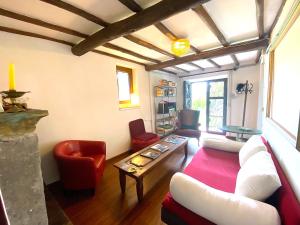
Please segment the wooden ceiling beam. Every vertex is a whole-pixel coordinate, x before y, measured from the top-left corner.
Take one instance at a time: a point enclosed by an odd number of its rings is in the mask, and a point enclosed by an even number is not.
[[[157,23],[153,25],[162,33],[166,36],[172,41],[173,41],[179,38],[170,30],[163,24],[160,22]],[[133,0],[119,0],[119,1],[132,11],[137,13],[142,11],[144,9]],[[187,63],[190,65],[202,70],[204,70],[205,69],[196,64],[191,62],[192,63]],[[198,53],[201,51],[192,45],[191,48],[194,52]],[[170,53],[167,55],[173,58],[179,58],[175,55]]]
[[[70,4],[61,0],[39,0],[41,1],[55,6],[67,11],[71,12],[84,18],[89,21],[91,21],[101,26],[105,27],[109,25],[107,22],[92,14],[85,11]]]
[[[146,70],[150,71],[151,70],[161,69],[167,67],[185,63],[202,59],[208,59],[221,56],[233,54],[248,51],[266,48],[268,46],[269,40],[269,39],[264,38],[266,39],[261,39],[249,41],[241,43],[235,44],[229,46],[211,50],[209,51],[202,52],[197,54],[190,55],[175,59],[152,65],[148,65],[146,66]]]
[[[189,71],[181,68],[177,66],[172,67],[175,68],[175,69],[184,73],[188,73]]]
[[[176,75],[178,74],[174,72],[166,69],[161,69],[158,71],[166,72],[164,73],[169,73],[175,75]]]
[[[230,43],[228,42],[223,34],[217,26],[211,17],[202,5],[200,5],[192,9],[204,22],[208,27],[214,34],[217,37],[221,44],[225,47],[229,45]],[[239,64],[238,60],[235,55],[230,55],[232,59],[234,62],[235,66],[239,66]],[[209,61],[213,64],[218,68],[222,67],[219,65],[215,65],[213,62]]]
[[[124,5],[129,9],[134,12],[137,13],[143,10],[143,8],[133,0],[119,0],[119,2],[120,2]]]
[[[67,34],[69,34],[78,37],[85,38],[89,36],[89,35],[67,28],[49,23],[41,20],[30,17],[13,12],[0,8],[0,15],[10,18],[18,20],[50,29]],[[135,57],[143,59],[151,62],[158,63],[161,61],[148,57],[142,55],[115,45],[113,44],[108,43],[102,46],[104,46],[104,47],[119,51]]]
[[[1,26],[0,27],[0,31],[6,32],[25,36],[37,38],[54,42],[66,45],[71,46],[71,47],[75,45],[75,43],[70,42],[63,40],[50,37],[43,35],[38,34],[31,32],[24,31],[12,28]],[[92,52],[99,54],[104,55],[118,59],[119,59],[137,64],[144,66],[146,66],[145,64],[140,62],[123,57],[115,55],[105,52],[98,50],[92,50]]]
[[[47,3],[53,5],[75,14],[86,19],[104,27],[106,27],[111,24],[107,22],[98,17],[95,16],[74,6],[69,7],[70,4],[57,2],[57,0],[40,0]],[[125,38],[136,44],[140,45],[147,48],[158,52],[164,55],[168,56],[172,58],[176,57],[176,56],[154,45],[132,35],[125,35],[124,38]],[[129,2],[130,2],[130,0],[126,0]],[[125,0],[123,1],[125,2],[127,1]]]
[[[259,38],[263,38],[265,34],[264,33],[264,0],[255,0],[256,2],[256,14],[257,26],[258,30]]]
[[[176,56],[171,53],[169,53],[169,52],[162,49],[152,44],[147,42],[132,35],[127,35],[123,37],[137,44],[152,50],[160,53],[164,55],[168,56],[172,58],[176,58],[174,57]]]
[[[256,64],[259,63],[262,52],[262,50],[258,50],[257,52],[257,56],[255,62]]]
[[[215,66],[215,67],[220,68],[221,68],[221,66],[211,59],[207,59],[207,61]]]
[[[13,12],[0,8],[0,15],[3,16],[21,21],[29,23],[53,30],[61,32],[75,36],[79,37],[84,38],[88,37],[89,35],[67,28],[53,24],[37,19],[33,18],[23,15]]]
[[[267,36],[270,37],[275,26],[281,14],[283,9],[286,2],[286,0],[282,0],[280,7],[271,26],[268,32],[267,31]]]
[[[188,9],[198,4],[207,2],[209,0],[187,0],[183,1],[179,0],[162,0],[156,4],[146,9],[127,18],[112,24],[105,28],[95,33],[89,37],[85,39],[73,47],[72,48],[72,53],[79,56],[86,53],[96,47],[104,44],[112,40],[122,36],[127,35],[141,29],[156,23],[169,17],[173,15]]]
[[[122,52],[126,54],[131,55],[138,58],[148,61],[155,63],[159,63],[162,61],[158,60],[148,57],[145,56],[132,51],[110,43],[107,43],[102,46],[104,47],[115,50]]]
[[[229,45],[229,44],[226,39],[222,33],[216,25],[215,23],[207,12],[202,5],[200,5],[192,9],[203,21],[214,34],[218,39],[223,46],[225,46]]]

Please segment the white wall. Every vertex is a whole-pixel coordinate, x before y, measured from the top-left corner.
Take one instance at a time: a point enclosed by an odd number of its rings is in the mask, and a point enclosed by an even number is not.
[[[8,63],[15,63],[16,71],[16,80],[17,90],[31,91],[31,94],[25,95],[29,98],[28,105],[32,108],[46,109],[50,112],[48,117],[42,119],[37,126],[37,131],[39,138],[39,146],[42,158],[42,167],[44,180],[47,184],[56,181],[58,177],[56,165],[52,156],[52,147],[61,140],[73,139],[104,140],[107,144],[107,159],[128,150],[130,143],[128,122],[138,118],[144,118],[146,129],[151,130],[150,94],[149,87],[149,74],[142,66],[93,53],[89,53],[81,57],[73,56],[68,46],[58,44],[43,40],[0,32],[0,90],[8,90]],[[116,65],[126,66],[132,68],[137,76],[139,87],[141,107],[136,109],[124,110],[119,110],[118,103],[117,81],[115,71]]]
[[[231,107],[230,113],[230,117],[228,122],[232,125],[242,125],[242,119],[244,102],[245,94],[235,94],[236,85],[239,83],[245,83],[247,79],[249,82],[253,84],[253,94],[248,94],[246,107],[245,124],[246,127],[257,128],[257,115],[258,107],[259,85],[259,78],[260,70],[258,65],[254,65],[256,66],[252,66],[238,69],[237,71],[231,71],[231,92],[230,109]]]
[[[206,74],[198,75],[184,78],[181,80],[198,81],[202,79],[206,80],[228,77],[228,96],[227,119],[227,125],[242,125],[242,119],[244,100],[245,94],[237,95],[235,93],[236,85],[239,83],[245,83],[247,79],[251,83],[253,83],[253,87],[254,93],[248,95],[246,112],[245,121],[245,126],[253,128],[257,128],[257,117],[259,89],[259,76],[260,74],[259,65],[250,66],[241,68],[235,71],[232,70],[228,71]]]

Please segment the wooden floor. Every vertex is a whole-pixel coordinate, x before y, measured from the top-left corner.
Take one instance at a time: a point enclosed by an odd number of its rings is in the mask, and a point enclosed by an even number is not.
[[[64,196],[60,183],[55,183],[48,186],[52,193],[74,225],[113,225],[117,224],[124,225],[159,225],[164,224],[160,218],[161,203],[165,195],[169,189],[169,183],[172,176],[176,171],[181,171],[187,164],[195,153],[199,148],[196,140],[191,139],[188,144],[189,153],[188,158],[184,161],[184,153],[183,149],[176,152],[166,161],[162,165],[157,167],[149,174],[144,179],[144,198],[142,202],[138,203],[136,194],[135,181],[127,176],[126,194],[122,196],[119,184],[119,178],[117,169],[112,165],[126,156],[122,155],[107,162],[103,178],[98,186],[94,197],[90,193],[82,192],[76,192],[69,196]]]

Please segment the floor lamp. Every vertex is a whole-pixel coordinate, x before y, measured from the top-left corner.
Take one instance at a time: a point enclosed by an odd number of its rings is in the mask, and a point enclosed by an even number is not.
[[[244,103],[243,110],[242,127],[244,127],[245,123],[245,115],[246,111],[247,99],[248,94],[252,94],[253,90],[252,91],[253,87],[253,84],[248,82],[248,80],[246,80],[246,83],[241,83],[237,84],[236,91],[239,94],[245,93]]]

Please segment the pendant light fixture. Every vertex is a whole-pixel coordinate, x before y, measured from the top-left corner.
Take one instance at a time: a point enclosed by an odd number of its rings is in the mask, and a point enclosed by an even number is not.
[[[173,40],[171,47],[171,51],[177,56],[181,56],[185,54],[189,51],[190,47],[190,41],[187,39],[178,39],[174,41]]]

